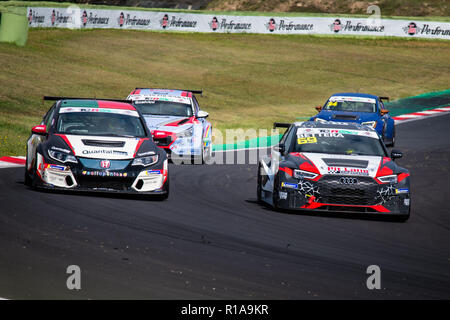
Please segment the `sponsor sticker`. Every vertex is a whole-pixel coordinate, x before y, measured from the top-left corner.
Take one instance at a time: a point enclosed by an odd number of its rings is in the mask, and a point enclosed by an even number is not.
[[[283,200],[287,199],[287,192],[284,192],[280,191],[279,194],[279,198]]]
[[[118,172],[100,171],[82,171],[82,175],[89,176],[109,177],[127,177],[128,175],[125,171],[125,173]]]
[[[101,149],[99,150],[82,150],[82,154],[85,155],[101,154],[112,155],[116,155],[127,156],[128,154],[127,152],[123,151],[113,150],[109,150]]]
[[[148,170],[144,172],[146,173],[144,174],[148,175],[157,174],[161,174],[161,170]]]
[[[99,108],[94,108],[74,107],[62,107],[59,112],[62,113],[66,113],[85,112],[106,113],[110,113],[126,115],[135,117],[139,117],[139,115],[137,111],[122,109]]]
[[[333,167],[329,166],[327,169],[328,174],[348,175],[368,176],[369,174],[369,170],[367,169],[354,168],[342,167]]]
[[[360,97],[356,97],[338,96],[332,96],[331,98],[330,96],[329,102],[339,102],[343,101],[354,102],[359,102],[376,103],[376,100],[372,98]],[[331,104],[335,106],[337,105],[335,104]]]
[[[402,189],[395,189],[395,193],[398,194],[405,194],[409,193],[409,189],[404,188]]]
[[[70,153],[70,150],[57,147],[53,146],[49,149],[59,151],[66,153]]]
[[[294,183],[291,183],[283,182],[282,181],[281,186],[287,188],[298,189],[298,185]]]
[[[45,167],[45,169],[51,169],[61,171],[65,171],[66,169],[66,167],[65,166],[57,165],[50,164],[46,164]]]

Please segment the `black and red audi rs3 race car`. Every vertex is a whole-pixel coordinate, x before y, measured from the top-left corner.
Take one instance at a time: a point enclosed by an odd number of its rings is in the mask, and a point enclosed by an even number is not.
[[[378,133],[370,127],[354,123],[320,122],[304,122],[284,125],[287,129],[279,144],[274,147],[271,155],[261,159],[258,165],[257,190],[258,200],[263,201],[278,209],[371,213],[394,216],[400,220],[408,220],[410,212],[410,190],[409,171],[397,165],[394,160],[403,156],[401,152],[393,150],[389,157],[387,150]]]
[[[44,117],[40,125],[34,126],[27,142],[27,148],[25,174],[25,184],[37,187],[50,189],[138,194],[150,195],[160,199],[166,199],[169,193],[168,164],[166,153],[156,146],[142,116],[136,108],[126,101],[55,97],[44,97],[44,100],[56,101]]]

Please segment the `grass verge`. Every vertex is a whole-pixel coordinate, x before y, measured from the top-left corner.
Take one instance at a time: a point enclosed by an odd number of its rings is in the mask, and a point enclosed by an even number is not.
[[[0,42],[0,155],[25,155],[25,142],[31,126],[37,124],[50,105],[41,101],[42,95],[54,95],[123,98],[135,87],[169,87],[203,89],[206,95],[199,98],[202,108],[211,114],[210,118],[215,128],[270,128],[274,121],[287,122],[314,114],[313,106],[321,104],[332,93],[350,91],[365,92],[389,96],[394,99],[447,89],[450,82],[450,42],[410,39],[362,38],[241,34],[206,34],[103,30],[30,29],[27,47],[20,47]]]

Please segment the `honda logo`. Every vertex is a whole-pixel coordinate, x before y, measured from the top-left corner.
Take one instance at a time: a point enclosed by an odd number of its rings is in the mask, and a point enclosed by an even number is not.
[[[341,177],[339,181],[340,181],[341,184],[357,184],[358,182],[359,181],[355,178],[347,177]]]
[[[110,167],[110,161],[108,160],[102,160],[100,163],[101,168],[102,168],[106,169]]]

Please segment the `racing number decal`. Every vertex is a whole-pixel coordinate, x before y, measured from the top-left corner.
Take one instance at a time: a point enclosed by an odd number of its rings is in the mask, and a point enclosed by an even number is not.
[[[302,138],[298,138],[297,143],[299,144],[316,143],[317,143],[317,138],[313,136],[313,137]]]
[[[337,101],[331,102],[333,101],[329,101],[328,104],[328,106],[337,106]]]

